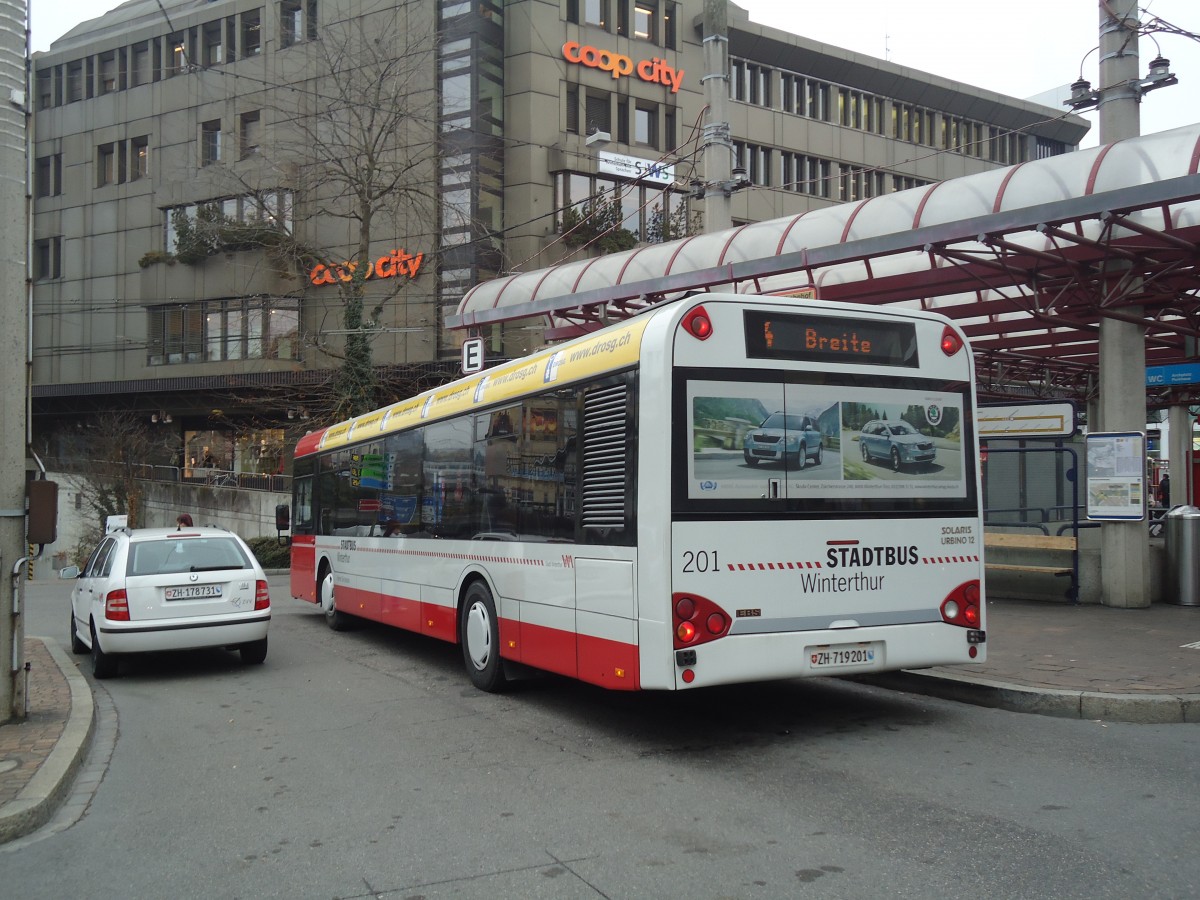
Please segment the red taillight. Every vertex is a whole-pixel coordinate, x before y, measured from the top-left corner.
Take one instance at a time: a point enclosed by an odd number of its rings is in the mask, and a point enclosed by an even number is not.
[[[707,340],[713,333],[713,326],[707,312],[703,306],[698,306],[685,315],[682,322],[683,327],[689,334],[702,341]]]
[[[978,581],[970,581],[956,587],[943,601],[940,607],[940,614],[945,622],[962,627],[976,629],[980,627],[982,619],[980,600],[980,587]]]
[[[943,332],[940,343],[943,353],[948,356],[953,356],[962,349],[964,345],[963,341],[959,335],[950,325],[946,325]]]
[[[109,591],[105,598],[105,619],[120,621],[130,621],[130,615],[127,594],[124,589]]]
[[[256,580],[255,610],[262,610],[270,608],[270,600],[267,582],[264,580]]]
[[[672,597],[675,629],[675,649],[688,648],[723,637],[729,632],[731,617],[719,606],[706,598],[693,594],[676,593]]]

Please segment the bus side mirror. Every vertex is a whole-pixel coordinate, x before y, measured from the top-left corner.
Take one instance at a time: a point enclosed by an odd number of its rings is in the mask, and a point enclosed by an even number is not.
[[[29,544],[45,545],[56,543],[57,533],[58,487],[56,482],[40,479],[27,481],[28,517],[27,540]]]
[[[275,524],[278,532],[284,532],[290,530],[290,508],[288,504],[278,504],[275,509]]]

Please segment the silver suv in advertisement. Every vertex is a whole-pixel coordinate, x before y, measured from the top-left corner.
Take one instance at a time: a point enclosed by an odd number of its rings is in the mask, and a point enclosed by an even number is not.
[[[886,461],[894,471],[899,471],[902,466],[933,462],[937,453],[932,440],[905,421],[893,421],[871,420],[864,425],[860,432],[859,441],[862,458],[866,462],[876,459]]]
[[[747,434],[744,443],[744,459],[751,467],[762,461],[788,464],[797,469],[803,469],[811,459],[813,464],[820,464],[822,459],[823,439],[815,420],[810,416],[774,412],[765,419],[762,424]]]

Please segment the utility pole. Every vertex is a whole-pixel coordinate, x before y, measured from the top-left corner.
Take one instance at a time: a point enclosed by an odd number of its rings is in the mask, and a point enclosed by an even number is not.
[[[1141,91],[1139,87],[1138,6],[1136,0],[1099,0],[1099,138],[1101,145],[1139,136]],[[1145,381],[1145,327],[1125,321],[1101,317],[1099,347],[1100,374],[1099,393],[1100,430],[1111,432],[1144,432],[1147,420]],[[1149,573],[1149,531],[1144,521],[1124,522],[1105,521],[1101,527],[1101,603],[1113,607],[1138,608],[1150,606]],[[1128,275],[1128,263],[1112,260],[1106,262],[1106,285],[1111,291]],[[1142,318],[1141,306],[1124,310],[1130,316]],[[1122,287],[1133,291],[1136,284]]]
[[[27,424],[27,398],[28,272],[28,217],[29,213],[27,139],[27,3],[19,1],[0,5],[0,208],[7,212],[0,220],[0,359],[0,423],[0,564],[0,723],[24,716],[24,628],[20,613],[23,590],[23,570],[17,562],[25,558],[25,451]]]
[[[729,96],[728,19],[727,0],[705,0],[703,34],[705,73],[702,78],[707,109],[707,121],[703,128],[703,167],[705,182],[697,193],[705,199],[704,231],[710,233],[728,229],[732,224],[729,183],[731,176],[733,146],[731,140],[728,112]]]

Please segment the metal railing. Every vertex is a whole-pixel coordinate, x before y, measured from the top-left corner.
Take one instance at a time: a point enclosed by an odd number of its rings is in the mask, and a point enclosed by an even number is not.
[[[256,490],[291,493],[291,476],[279,474],[265,474],[204,467],[184,467],[150,464],[128,464],[116,461],[47,458],[44,463],[53,471],[93,475],[103,478],[127,478],[164,483],[176,483],[210,487],[217,489]]]

